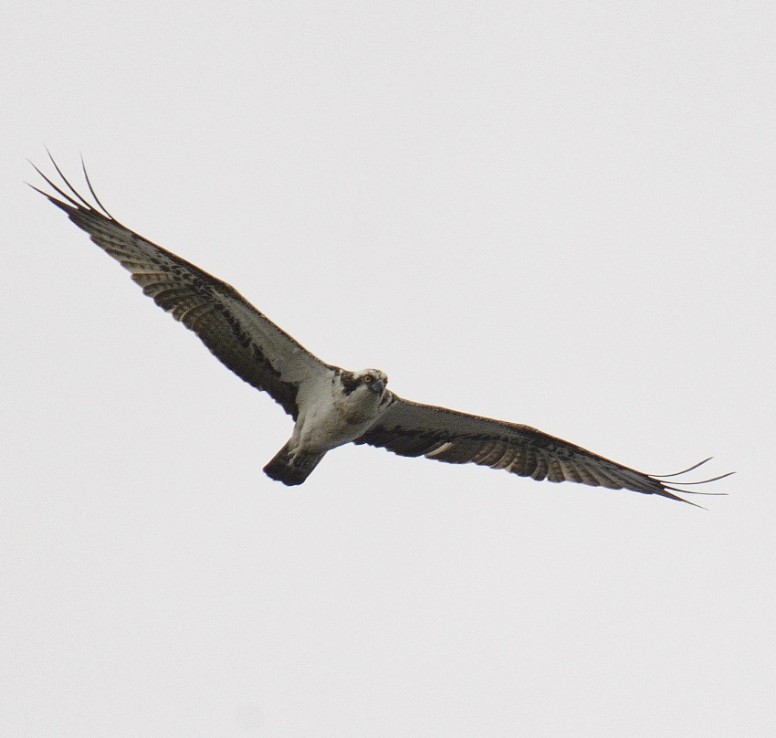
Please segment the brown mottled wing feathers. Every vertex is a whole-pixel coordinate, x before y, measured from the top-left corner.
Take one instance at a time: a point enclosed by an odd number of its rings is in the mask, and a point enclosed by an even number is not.
[[[74,190],[57,166],[58,172],[71,193],[64,192],[38,170],[46,181],[63,199],[38,190],[64,211],[75,224],[88,233],[93,241],[130,272],[134,281],[161,307],[195,333],[219,360],[241,378],[258,389],[266,391],[295,419],[298,413],[296,398],[299,383],[321,372],[329,371],[328,367],[254,308],[232,287],[172,253],[138,235],[117,221],[106,211],[102,212],[90,204]]]
[[[556,482],[568,481],[614,489],[624,489],[647,494],[655,494],[684,501],[668,490],[687,491],[667,486],[660,478],[648,475],[604,458],[573,444],[529,427],[467,414],[413,402],[392,395],[392,402],[376,423],[354,443],[383,447],[399,455],[414,457],[420,456],[453,464],[472,463],[535,479]]]

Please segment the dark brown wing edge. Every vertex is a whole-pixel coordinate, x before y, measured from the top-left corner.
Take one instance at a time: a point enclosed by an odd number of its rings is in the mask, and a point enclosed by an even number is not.
[[[136,252],[144,251],[148,263],[131,276],[157,304],[195,333],[219,360],[242,379],[256,388],[268,392],[295,420],[298,413],[296,398],[299,382],[283,381],[282,376],[282,358],[275,357],[275,365],[251,334],[250,327],[233,311],[238,302],[254,320],[263,321],[273,333],[274,342],[287,345],[287,353],[297,361],[308,361],[313,369],[329,369],[326,365],[257,310],[231,286],[171,252],[138,235],[114,218],[97,197],[82,161],[84,177],[96,205],[89,203],[70,183],[49,152],[52,164],[68,191],[57,185],[34,164],[30,164],[42,178],[62,199],[31,185],[28,185],[66,213],[72,222],[88,233],[94,242],[132,272],[132,264],[137,262]],[[146,267],[151,264],[159,270],[155,273]]]
[[[691,471],[706,463],[707,459],[680,472],[668,475],[650,475],[612,461],[576,445],[533,428],[408,401],[393,395],[392,402],[376,424],[354,442],[384,448],[399,455],[411,457],[423,456],[439,461],[456,464],[472,463],[539,480],[558,482],[567,481],[613,489],[623,489],[646,494],[654,494],[695,505],[674,493],[691,494],[725,494],[692,491],[667,484],[665,480]],[[674,482],[681,485],[703,484],[727,477],[733,472],[709,479],[693,482]]]

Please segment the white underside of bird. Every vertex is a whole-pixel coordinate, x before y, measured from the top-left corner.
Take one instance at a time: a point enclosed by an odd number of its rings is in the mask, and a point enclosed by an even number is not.
[[[290,484],[302,483],[328,451],[355,440],[373,425],[387,405],[385,389],[387,378],[383,372],[371,368],[355,373],[332,372],[329,377],[323,376],[304,385],[297,396],[299,412],[291,437],[287,443],[263,470],[272,478]]]

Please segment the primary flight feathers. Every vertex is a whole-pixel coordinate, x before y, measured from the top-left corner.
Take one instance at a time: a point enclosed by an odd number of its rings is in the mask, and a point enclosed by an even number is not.
[[[34,167],[59,197],[34,188],[57,206],[101,248],[131,273],[132,278],[157,304],[195,333],[221,362],[249,384],[270,394],[296,422],[290,439],[264,469],[269,476],[288,485],[302,484],[327,452],[345,443],[368,444],[386,449],[403,456],[419,456],[455,464],[471,462],[538,480],[564,481],[657,495],[687,502],[674,492],[690,493],[665,481],[695,469],[708,459],[674,475],[647,475],[530,427],[404,400],[387,389],[387,375],[374,369],[352,372],[321,361],[244,299],[234,288],[172,253],[138,235],[117,221],[98,200],[84,167],[84,176],[94,204],[75,191],[52,157],[53,165],[62,182],[58,185]],[[674,482],[681,485],[700,484],[721,479],[727,474],[697,482]]]

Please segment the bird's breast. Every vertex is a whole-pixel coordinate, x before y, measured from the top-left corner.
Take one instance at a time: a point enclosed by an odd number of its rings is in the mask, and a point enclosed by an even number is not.
[[[309,450],[328,450],[349,442],[360,436],[375,420],[377,413],[377,401],[366,397],[366,393],[354,392],[347,396],[337,393],[324,392],[309,398],[300,412],[294,432],[299,446]],[[375,399],[374,393],[369,393]]]

